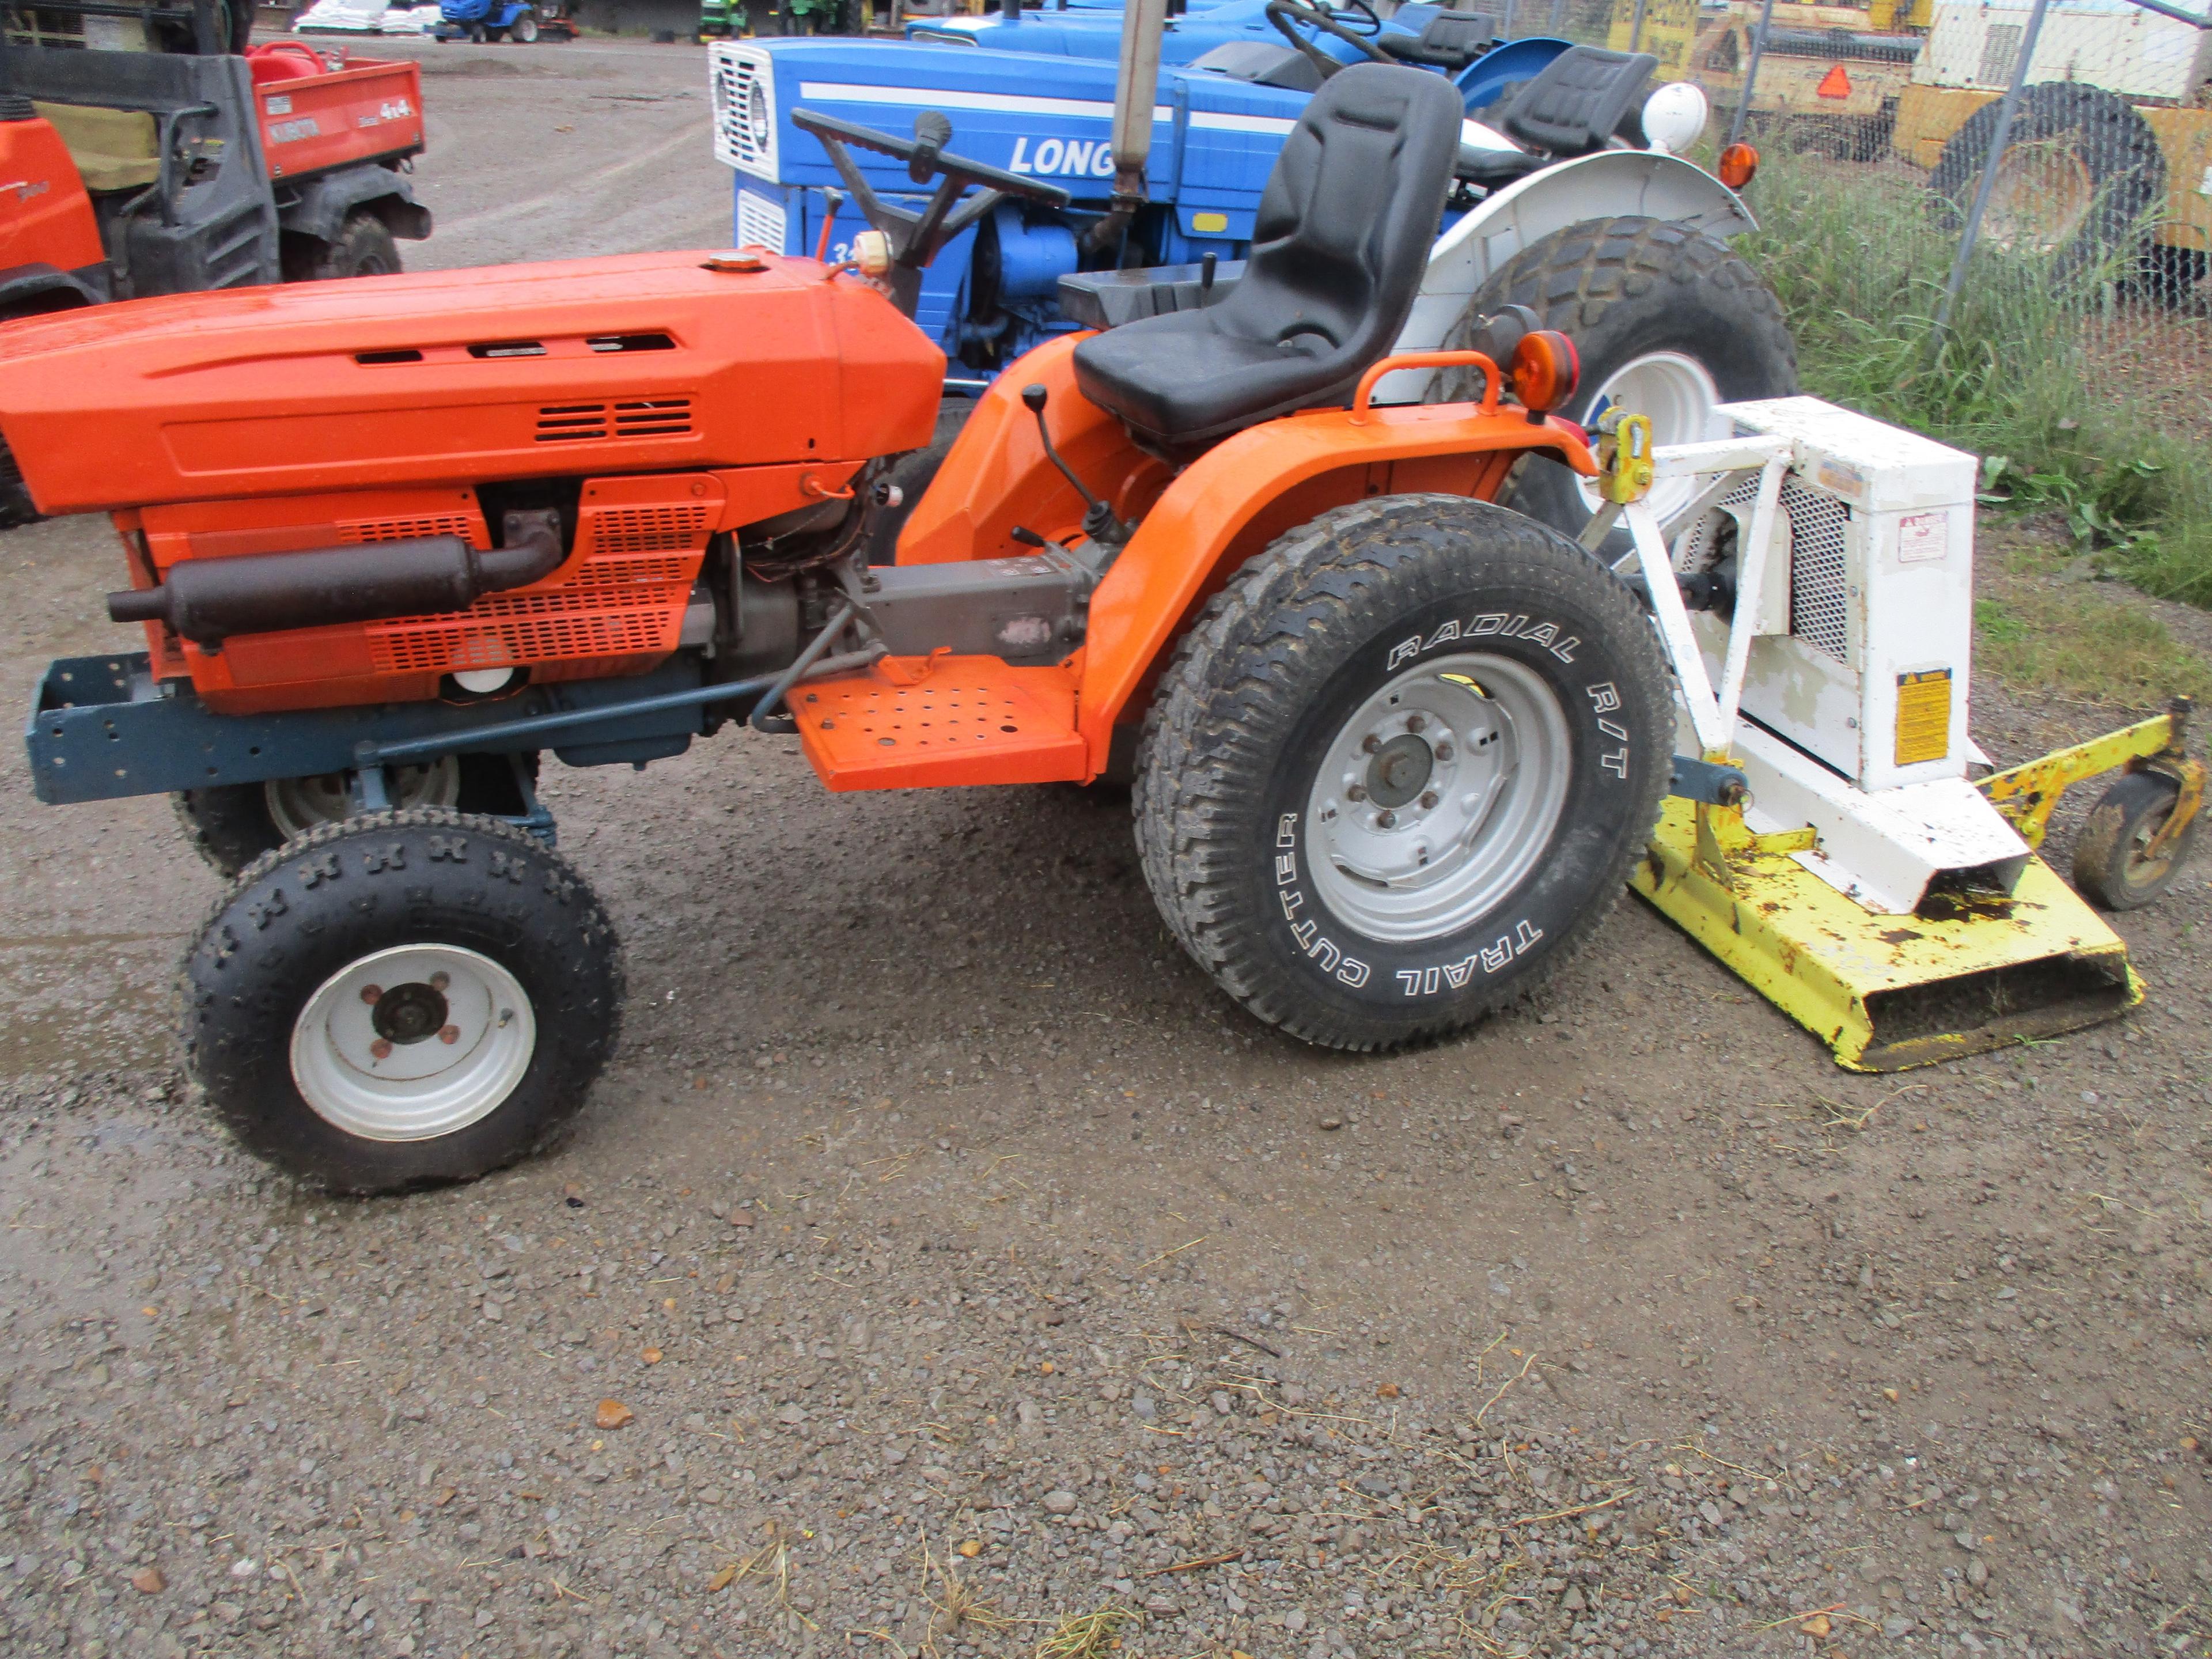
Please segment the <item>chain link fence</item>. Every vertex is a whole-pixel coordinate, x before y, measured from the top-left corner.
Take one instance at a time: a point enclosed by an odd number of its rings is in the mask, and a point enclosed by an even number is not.
[[[1984,455],[1989,493],[2061,513],[2081,558],[2168,594],[2212,605],[2212,38],[2200,0],[1878,0],[1864,7],[1761,0],[1704,7],[1691,0],[1505,0],[1506,33],[1553,35],[1657,57],[1656,78],[1695,82],[1714,106],[1710,146],[1741,136],[1759,146],[1763,164],[1747,194],[1763,227],[1751,252],[1781,295],[1798,339],[1806,389],[1927,431]]]

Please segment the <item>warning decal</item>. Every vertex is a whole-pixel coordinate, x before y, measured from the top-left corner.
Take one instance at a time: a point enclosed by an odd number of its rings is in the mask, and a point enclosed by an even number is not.
[[[1898,681],[1894,763],[1899,766],[1942,759],[1948,754],[1952,695],[1952,670],[1946,668],[1899,674]]]

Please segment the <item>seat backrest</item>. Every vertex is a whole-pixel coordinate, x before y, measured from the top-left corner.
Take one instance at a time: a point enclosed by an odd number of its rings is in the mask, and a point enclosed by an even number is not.
[[[1620,125],[1657,64],[1653,54],[1615,52],[1588,46],[1575,46],[1554,58],[1516,94],[1498,124],[1513,138],[1557,157],[1572,157],[1600,150]]]
[[[1303,349],[1329,348],[1379,356],[1397,336],[1411,310],[1438,226],[1460,137],[1462,107],[1452,82],[1431,72],[1369,63],[1351,65],[1328,80],[1310,102],[1279,155],[1258,206],[1246,274],[1217,310],[1224,331],[1284,344],[1308,336]]]

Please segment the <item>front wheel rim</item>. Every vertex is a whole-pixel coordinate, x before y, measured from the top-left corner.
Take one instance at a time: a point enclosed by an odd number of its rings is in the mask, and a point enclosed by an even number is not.
[[[528,1069],[535,1048],[535,1009],[519,981],[503,965],[472,950],[443,944],[394,946],[358,958],[333,974],[312,994],[295,1021],[290,1048],[291,1074],[303,1100],[322,1120],[357,1138],[384,1142],[424,1141],[458,1133],[490,1115],[508,1098]]]
[[[1328,744],[1309,796],[1306,854],[1313,885],[1334,915],[1369,938],[1404,944],[1447,937],[1474,923],[1502,902],[1536,865],[1563,813],[1571,771],[1572,741],[1564,708],[1547,682],[1522,662],[1490,653],[1468,653],[1432,660],[1393,678],[1358,707]]]
[[[1579,421],[1588,429],[1614,405],[1651,420],[1653,444],[1660,446],[1701,441],[1725,434],[1716,412],[1723,400],[1714,377],[1702,362],[1679,351],[1643,353],[1620,366],[1599,386]],[[1663,525],[1689,507],[1701,481],[1687,478],[1660,481],[1647,497]],[[1593,514],[1604,504],[1593,482],[1577,479],[1582,497]]]

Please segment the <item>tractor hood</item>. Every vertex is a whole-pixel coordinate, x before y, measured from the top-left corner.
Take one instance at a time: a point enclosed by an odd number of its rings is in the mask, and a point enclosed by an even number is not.
[[[875,290],[849,279],[827,280],[814,262],[768,257],[745,270],[710,268],[706,252],[670,252],[179,295],[115,305],[0,327],[0,426],[41,511],[110,510],[183,501],[546,476],[866,459],[928,443],[944,356]]]

